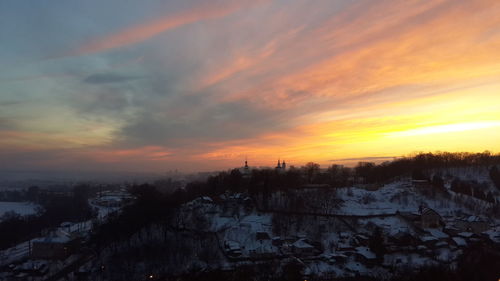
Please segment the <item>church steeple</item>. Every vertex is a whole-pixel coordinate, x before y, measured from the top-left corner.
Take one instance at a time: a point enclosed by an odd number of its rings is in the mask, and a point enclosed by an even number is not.
[[[281,163],[279,158],[278,163],[276,169],[281,169]]]
[[[245,177],[246,178],[250,176],[251,172],[249,167],[248,164],[247,158],[245,156],[245,164],[243,168],[239,171],[243,173],[243,177]]]

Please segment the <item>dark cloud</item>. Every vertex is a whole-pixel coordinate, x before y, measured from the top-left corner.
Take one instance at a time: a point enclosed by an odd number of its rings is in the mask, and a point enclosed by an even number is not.
[[[10,130],[16,128],[15,123],[14,121],[5,118],[1,118],[0,116],[0,130]]]
[[[180,147],[188,145],[185,140],[189,139],[196,142],[227,141],[248,138],[286,126],[286,122],[282,122],[283,112],[261,108],[252,103],[242,101],[230,102],[208,105],[203,105],[204,97],[190,97],[185,100],[175,102],[172,107],[167,107],[163,113],[155,110],[144,111],[123,127],[119,135],[123,142],[135,145],[166,145]]]
[[[72,105],[75,110],[81,114],[88,114],[109,116],[114,114],[118,114],[131,105],[127,97],[127,92],[121,89],[110,88],[108,89],[101,89],[97,92],[82,94],[73,97]]]
[[[116,74],[112,73],[109,73],[105,74],[94,74],[87,77],[83,80],[83,82],[91,84],[97,84],[114,83],[123,82],[140,79],[144,78],[145,77]]]

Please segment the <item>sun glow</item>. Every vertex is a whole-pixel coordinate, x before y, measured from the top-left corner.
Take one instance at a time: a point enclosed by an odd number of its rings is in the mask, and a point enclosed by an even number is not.
[[[423,135],[436,134],[456,132],[460,132],[474,130],[485,129],[489,128],[500,127],[500,121],[486,121],[484,122],[474,122],[466,123],[450,124],[442,125],[430,126],[419,128],[396,132],[391,132],[386,135],[394,137],[409,136],[416,136]]]

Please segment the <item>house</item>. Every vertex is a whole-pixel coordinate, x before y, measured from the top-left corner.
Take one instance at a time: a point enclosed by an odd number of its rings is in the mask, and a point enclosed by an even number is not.
[[[220,196],[222,203],[222,212],[221,216],[226,217],[238,217],[239,219],[240,197],[228,195],[229,194],[223,194]]]
[[[453,225],[446,225],[443,230],[443,232],[447,233],[448,235],[455,236],[460,232],[461,232],[461,230]]]
[[[439,228],[441,225],[442,219],[440,215],[435,211],[432,209],[425,207],[421,207],[420,214],[420,226],[423,228]]]
[[[419,254],[423,255],[427,255],[431,253],[432,252],[429,248],[424,245],[418,245],[416,249]]]
[[[314,246],[306,242],[306,239],[300,239],[293,243],[292,246],[292,250],[294,254],[302,256],[307,256],[314,255],[316,251],[315,250]]]
[[[351,240],[351,234],[347,232],[339,232],[338,236],[340,237],[336,246],[336,250],[339,251],[353,251],[354,249],[353,243],[354,244],[358,244],[353,242],[355,242],[355,240],[353,236]]]
[[[356,239],[358,243],[356,244],[363,246],[368,246],[369,242],[369,238],[366,236],[361,234],[357,234],[355,237],[355,239]]]
[[[234,241],[225,241],[224,246],[225,249],[228,256],[232,257],[236,257],[241,256],[242,252],[241,248],[239,243]]]
[[[349,240],[346,241],[340,240],[339,241],[337,244],[336,249],[337,251],[341,251],[345,252],[348,251],[352,251],[354,250],[354,246],[352,245],[351,244]]]
[[[249,249],[248,252],[250,257],[256,259],[266,259],[273,258],[277,256],[277,249],[271,245],[269,244],[260,244],[260,245],[253,246],[255,247]]]
[[[452,237],[452,240],[455,245],[459,247],[463,247],[467,246],[467,243],[465,239],[461,237]]]
[[[357,261],[369,267],[374,266],[376,263],[376,255],[367,247],[357,247],[356,246],[354,255],[356,260]]]
[[[278,246],[278,247],[283,245],[283,241],[284,243],[283,239],[280,238],[282,237],[273,237],[272,240],[272,245],[274,246]]]
[[[65,259],[73,253],[79,248],[80,238],[74,236],[60,229],[52,231],[45,237],[39,238],[32,240],[32,250],[31,254],[32,258],[39,259]]]
[[[484,219],[477,216],[468,216],[455,221],[454,226],[460,230],[461,231],[472,232],[478,234],[483,232],[489,229],[489,223]]]
[[[269,240],[271,239],[268,233],[267,232],[259,231],[257,232],[256,233],[256,240],[261,241],[265,240]]]
[[[402,248],[412,248],[418,245],[421,242],[416,237],[411,234],[407,232],[401,232],[401,231],[389,237],[388,238],[388,242],[390,245],[395,247],[388,247],[396,250],[400,250]]]
[[[332,255],[331,253],[331,256],[334,260],[336,263],[344,264],[347,260],[348,258],[345,254],[337,253],[333,253]]]
[[[436,245],[435,244],[439,242],[439,239],[431,235],[425,235],[420,238],[423,244],[428,247],[432,248]]]

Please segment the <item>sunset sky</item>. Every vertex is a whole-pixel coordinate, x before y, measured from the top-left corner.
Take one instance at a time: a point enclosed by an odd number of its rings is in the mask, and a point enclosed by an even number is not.
[[[361,160],[380,161],[420,151],[500,151],[500,0],[400,0],[357,1],[321,0],[131,0],[39,1],[7,0],[0,2],[0,170],[142,171],[163,171],[174,169],[189,171],[223,169],[238,166],[247,158],[252,166],[274,165],[280,157],[296,167],[313,160],[325,166],[335,163],[353,163]]]

